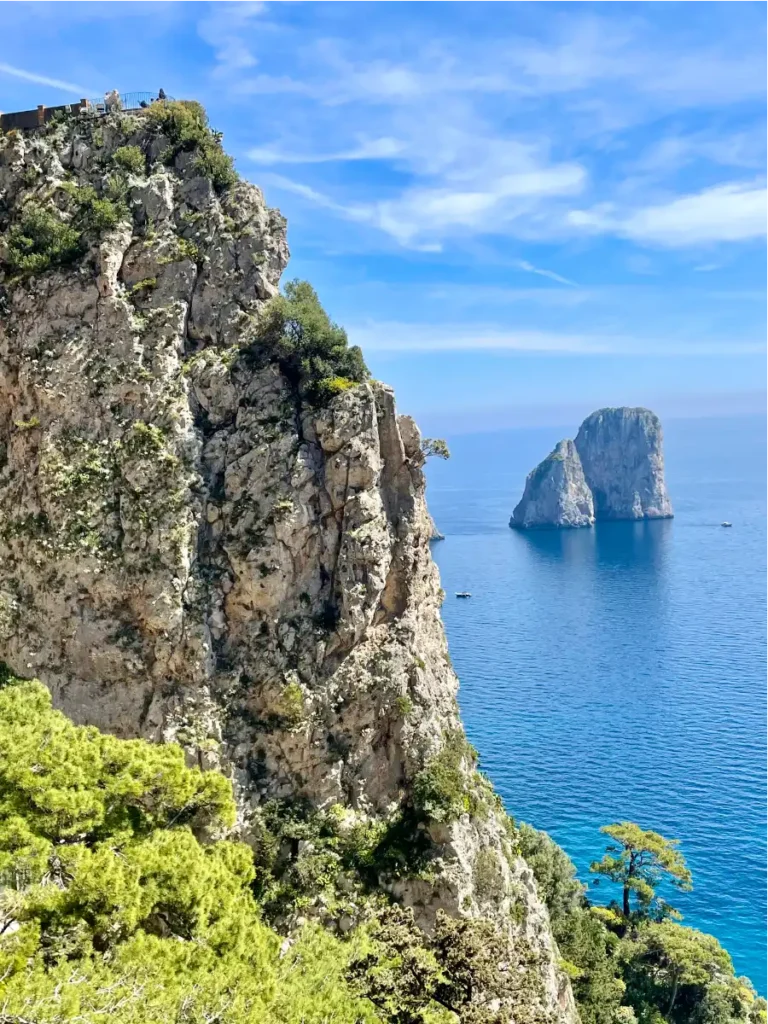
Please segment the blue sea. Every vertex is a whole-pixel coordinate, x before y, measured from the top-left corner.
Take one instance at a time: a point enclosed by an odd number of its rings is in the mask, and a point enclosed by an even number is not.
[[[766,432],[764,419],[669,420],[665,425],[666,476],[676,515],[671,521],[602,524],[591,530],[518,533],[507,526],[529,470],[563,437],[575,436],[576,425],[447,437],[453,457],[447,462],[429,461],[428,498],[433,517],[447,539],[432,546],[447,595],[443,611],[452,658],[461,682],[460,702],[468,735],[511,814],[549,832],[574,860],[581,880],[589,882],[588,865],[605,851],[600,825],[627,819],[679,840],[693,874],[694,891],[675,895],[685,923],[716,935],[732,956],[737,973],[749,976],[762,995],[766,991]],[[602,883],[593,898],[606,901],[612,896]],[[472,600],[456,600],[455,591],[471,591]]]

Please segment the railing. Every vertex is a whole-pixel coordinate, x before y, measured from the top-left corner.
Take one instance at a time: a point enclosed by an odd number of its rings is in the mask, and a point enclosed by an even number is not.
[[[105,97],[92,100],[82,99],[78,102],[52,107],[41,105],[32,110],[0,114],[0,130],[7,131],[14,129],[27,130],[41,127],[55,117],[64,116],[85,112],[93,114],[104,114],[108,112],[108,105]],[[158,97],[149,92],[130,92],[117,95],[119,101],[116,109],[125,110],[137,110],[147,108],[158,101]],[[174,98],[166,95],[168,101]]]
[[[118,93],[119,101],[119,105],[116,109],[129,110],[133,110],[146,108],[158,100],[157,95],[150,92],[129,92],[127,93]],[[87,109],[100,113],[105,113],[107,109],[106,97],[105,98],[93,99],[87,101]],[[172,100],[174,97],[166,96],[166,100]]]

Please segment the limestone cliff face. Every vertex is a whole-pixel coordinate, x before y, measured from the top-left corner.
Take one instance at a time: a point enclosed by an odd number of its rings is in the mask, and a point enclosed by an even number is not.
[[[76,262],[29,276],[15,275],[0,249],[0,658],[20,675],[41,677],[67,715],[121,735],[178,740],[200,765],[221,767],[234,780],[245,834],[269,798],[302,798],[317,809],[340,805],[352,820],[392,820],[413,799],[414,779],[460,730],[453,673],[440,617],[442,593],[428,547],[432,526],[425,502],[419,432],[411,419],[397,414],[392,390],[374,381],[348,389],[320,408],[303,404],[289,380],[248,341],[260,306],[274,294],[288,257],[284,221],[254,186],[241,182],[219,196],[188,151],[168,163],[169,142],[138,117],[113,115],[95,120],[79,117],[34,136],[6,135],[0,142],[0,184],[5,242],[27,203],[62,209],[88,185],[101,196],[110,183],[117,147],[138,146],[147,158],[144,172],[127,176],[128,215],[87,243]],[[550,1021],[575,1022],[576,1013],[531,871],[514,850],[504,820],[463,752],[458,756],[470,811],[422,826],[430,842],[428,870],[381,878],[381,884],[413,907],[427,929],[437,912],[494,916],[531,949],[532,1003]]]
[[[669,518],[674,514],[665,486],[661,423],[658,417],[648,409],[620,407],[601,409],[587,417],[580,427],[575,443],[583,465],[586,479],[594,497],[596,519],[620,519]]]
[[[665,483],[661,425],[658,417],[647,409],[622,407],[598,410],[584,420],[574,441],[561,441],[552,453],[528,476],[523,497],[514,510],[509,526],[520,529],[592,526],[595,521],[670,518],[673,514]]]
[[[544,461],[528,475],[523,496],[513,513],[509,526],[514,528],[525,529],[541,527],[576,527],[589,526],[594,523],[594,510],[592,494],[587,486],[579,455],[572,440],[562,440]]]

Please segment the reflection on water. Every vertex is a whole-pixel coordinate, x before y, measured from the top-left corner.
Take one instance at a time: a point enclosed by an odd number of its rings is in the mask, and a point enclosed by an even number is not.
[[[527,547],[532,555],[544,561],[577,565],[597,564],[602,568],[626,569],[636,573],[662,569],[674,522],[669,519],[657,520],[625,521],[599,523],[594,528],[512,531],[518,543]]]

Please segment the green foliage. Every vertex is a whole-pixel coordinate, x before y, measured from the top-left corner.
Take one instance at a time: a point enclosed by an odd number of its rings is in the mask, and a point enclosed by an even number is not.
[[[474,767],[476,753],[466,739],[462,730],[457,728],[446,735],[440,751],[430,759],[422,770],[416,775],[413,785],[413,798],[416,809],[428,819],[438,822],[452,821],[473,809],[471,777],[470,769]]]
[[[261,315],[256,328],[256,337],[247,352],[252,360],[277,359],[282,371],[301,396],[311,402],[321,403],[348,386],[365,380],[368,375],[360,348],[348,346],[346,332],[330,320],[313,288],[307,282],[291,281],[285,287],[284,294],[276,297],[267,304]],[[343,385],[327,383],[342,380],[348,382]]]
[[[425,459],[434,456],[446,460],[450,458],[450,453],[446,441],[438,438],[424,438],[421,443],[421,454]]]
[[[400,717],[407,718],[413,710],[413,701],[406,695],[399,695],[395,701],[395,706]]]
[[[113,154],[113,162],[120,168],[124,170],[138,175],[144,173],[146,164],[144,153],[138,146],[120,146]]]
[[[33,430],[41,426],[41,420],[36,415],[27,420],[14,420],[14,426],[21,432]]]
[[[336,376],[322,379],[318,381],[316,387],[317,393],[321,401],[328,401],[336,395],[341,393],[355,386],[357,382],[341,376]]]
[[[627,984],[627,1002],[637,1011],[641,1022],[647,1018],[649,1007],[661,1014],[671,1024],[691,1024],[695,1022],[723,1024],[746,1020],[756,1001],[752,987],[746,980],[735,978],[730,957],[714,937],[665,919],[660,923],[648,923],[641,928],[634,939],[625,942],[622,954],[625,965],[624,973]]]
[[[591,912],[584,898],[584,887],[576,878],[574,865],[562,849],[545,833],[534,829],[525,823],[520,823],[517,830],[520,852],[534,871],[539,893],[547,905],[554,934],[564,961],[563,969],[569,974],[583,1024],[616,1024],[616,1014],[620,1006],[624,989],[615,955],[618,940]]]
[[[344,979],[346,963],[361,947],[342,943],[314,927],[304,928],[286,954],[280,955],[281,939],[262,922],[250,890],[255,875],[250,849],[242,844],[217,837],[235,821],[230,785],[220,775],[187,768],[180,748],[119,740],[91,728],[77,727],[52,708],[49,694],[39,683],[17,680],[6,670],[0,692],[0,1004],[8,1019],[33,1020],[38,1024],[99,1024],[106,1019],[122,1024],[158,1024],[172,1020],[198,1024],[372,1024],[377,1019],[371,1004],[351,993]]]
[[[663,878],[680,891],[688,891],[692,888],[691,875],[678,848],[680,841],[667,839],[656,832],[644,830],[636,824],[627,821],[602,827],[601,831],[614,840],[601,861],[592,863],[590,870],[622,886],[622,913],[627,921],[679,915],[671,906],[657,897],[656,890]],[[636,899],[633,908],[631,899],[632,895]]]
[[[456,1014],[462,1024],[543,1024],[550,1019],[545,1012],[536,1010],[541,983],[536,973],[538,958],[531,946],[521,937],[513,943],[488,920],[455,920],[438,911],[433,936],[427,937],[415,926],[412,910],[395,906],[384,909],[371,929],[371,950],[351,962],[348,975],[353,985],[382,1011],[383,1018],[392,1024],[426,1024],[430,1022],[456,1020],[448,1014]]]
[[[44,204],[36,199],[29,199],[22,205],[17,221],[9,230],[4,262],[9,272],[14,275],[29,276],[43,273],[48,270],[73,263],[85,253],[89,239],[114,228],[128,212],[123,202],[99,196],[92,186],[79,186],[73,182],[62,182],[59,191],[69,198],[69,209],[65,214],[52,204]]]
[[[570,861],[547,835],[522,824],[519,828],[520,850],[535,872],[537,886],[548,907],[554,934],[572,984],[583,1024],[745,1024],[759,1020],[764,1008],[747,979],[735,978],[730,959],[715,938],[666,920],[654,921],[646,915],[633,915],[631,932],[620,938],[627,930],[627,921],[620,908],[590,907]],[[614,850],[621,871],[623,849],[653,851],[654,863],[646,857],[640,869],[671,870],[682,887],[690,885],[690,878],[676,844],[629,822],[605,829],[621,848]]]
[[[197,154],[195,166],[199,173],[209,178],[217,192],[224,192],[238,180],[234,169],[232,159],[222,148],[220,135],[210,130],[204,108],[196,101],[161,101],[151,105],[146,115],[148,123],[162,132],[171,142],[171,149],[166,155],[166,162],[171,163],[179,152],[195,150]]]
[[[129,294],[132,296],[142,297],[156,288],[157,284],[157,279],[153,277],[140,280],[133,285],[129,290]]]
[[[300,685],[294,681],[286,686],[281,695],[280,704],[280,712],[289,728],[296,728],[304,722],[306,717],[303,692]]]
[[[23,206],[19,222],[9,230],[5,262],[10,273],[25,276],[42,273],[49,269],[71,263],[81,255],[82,249],[81,232],[73,225],[64,221],[54,210],[30,201]]]
[[[159,265],[163,265],[187,259],[197,262],[200,258],[200,252],[199,248],[195,243],[183,238],[177,238],[172,250],[169,254],[158,259],[157,261]]]

